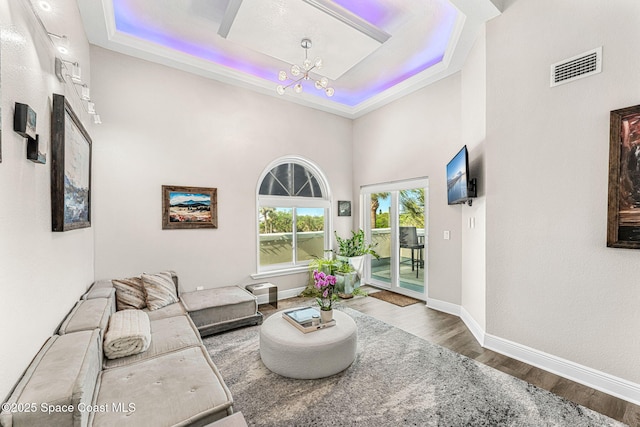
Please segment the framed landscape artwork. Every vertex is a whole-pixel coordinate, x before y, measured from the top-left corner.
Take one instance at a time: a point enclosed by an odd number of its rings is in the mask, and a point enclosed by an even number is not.
[[[609,167],[607,247],[631,248],[636,249],[640,248],[640,105],[612,111],[610,115],[610,144]]]
[[[163,229],[187,229],[210,228],[217,228],[217,188],[195,187],[167,186],[162,186],[162,199],[163,203],[162,226]]]
[[[54,94],[51,124],[51,187],[52,209],[52,230],[58,232],[91,227],[91,169],[92,141],[82,124],[63,95]]]

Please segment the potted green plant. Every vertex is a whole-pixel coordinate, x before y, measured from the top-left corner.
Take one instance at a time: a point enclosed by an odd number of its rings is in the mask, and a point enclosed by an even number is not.
[[[371,255],[378,259],[379,255],[375,252],[374,248],[377,244],[371,244],[365,241],[364,231],[361,229],[357,232],[351,231],[352,235],[350,238],[342,238],[336,234],[337,232],[334,233],[338,244],[338,249],[334,251],[336,255],[336,259],[340,261],[349,263],[356,271],[361,279],[364,273],[364,260],[366,255]]]
[[[316,298],[320,295],[314,284],[314,272],[315,270],[323,272],[328,275],[333,274],[339,265],[338,261],[334,259],[323,258],[319,258],[315,257],[309,264],[309,280],[307,285],[305,289],[301,292],[300,296],[307,297],[312,297]]]
[[[342,262],[335,271],[336,283],[336,289],[340,298],[352,298],[354,290],[359,284],[358,272],[347,262]]]
[[[310,273],[314,270],[322,271],[326,274],[333,274],[334,270],[339,266],[339,262],[335,259],[321,258],[315,257],[309,264]]]

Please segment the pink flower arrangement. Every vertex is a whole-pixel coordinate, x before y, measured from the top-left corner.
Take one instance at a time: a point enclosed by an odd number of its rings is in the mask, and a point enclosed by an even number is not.
[[[334,294],[334,290],[336,283],[336,277],[332,275],[328,275],[323,272],[314,269],[313,274],[316,289],[320,292],[322,298],[316,298],[321,310],[326,311],[331,310],[333,301],[338,297]]]

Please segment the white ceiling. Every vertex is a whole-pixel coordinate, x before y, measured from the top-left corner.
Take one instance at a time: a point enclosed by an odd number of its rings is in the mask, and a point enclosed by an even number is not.
[[[159,63],[347,117],[354,118],[460,70],[483,23],[501,13],[492,0],[174,0],[77,0],[88,39],[94,45]],[[279,70],[289,71],[292,64],[301,65],[306,53],[300,44],[303,38],[312,39],[312,47],[308,50],[309,58],[321,57],[324,65],[311,77],[327,76],[336,94],[330,98],[313,87],[313,81],[306,82],[303,93],[297,95],[289,87],[283,96],[276,94]]]

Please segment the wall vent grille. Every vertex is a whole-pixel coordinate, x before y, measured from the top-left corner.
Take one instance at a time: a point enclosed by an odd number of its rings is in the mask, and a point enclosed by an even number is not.
[[[553,87],[596,74],[601,72],[602,58],[602,46],[592,50],[562,61],[551,65],[551,77],[550,86]]]

